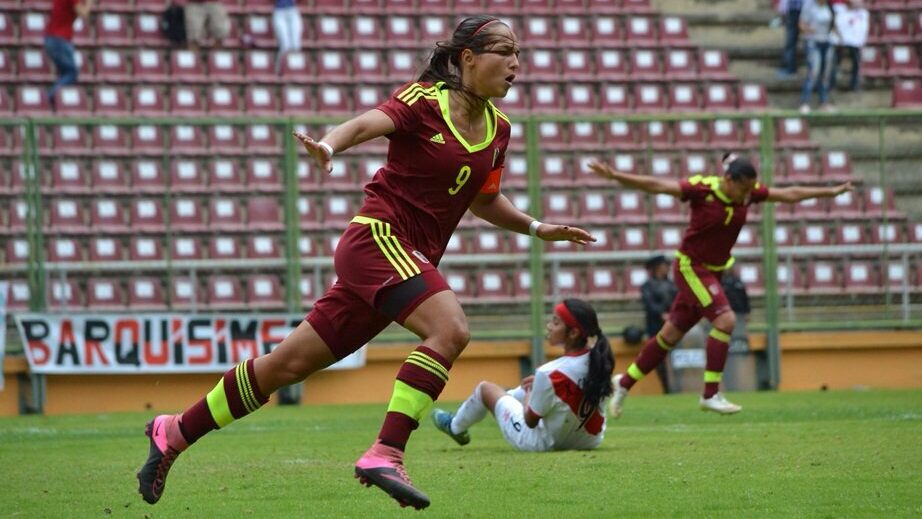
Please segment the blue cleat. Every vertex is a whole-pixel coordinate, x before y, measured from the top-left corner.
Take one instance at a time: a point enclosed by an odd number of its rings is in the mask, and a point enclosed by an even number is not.
[[[467,430],[457,434],[453,433],[451,429],[451,423],[454,416],[452,413],[439,409],[434,409],[431,415],[434,424],[436,428],[448,435],[457,443],[462,446],[468,444],[470,441],[470,437]]]

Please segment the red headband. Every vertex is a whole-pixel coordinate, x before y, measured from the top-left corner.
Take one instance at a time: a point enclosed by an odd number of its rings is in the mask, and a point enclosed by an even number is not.
[[[491,23],[499,21],[501,21],[497,19],[492,19],[484,23],[473,32],[469,38],[469,41],[479,32],[485,27]]]
[[[562,301],[555,308],[555,312],[569,328],[573,328],[577,329],[582,337],[586,337],[587,333]]]

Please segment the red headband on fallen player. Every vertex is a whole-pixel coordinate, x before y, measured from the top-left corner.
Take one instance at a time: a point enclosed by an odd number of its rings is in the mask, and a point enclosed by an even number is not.
[[[492,19],[484,23],[473,32],[469,38],[469,40],[473,39],[474,36],[484,28],[488,25],[494,22],[501,21],[497,19]]]
[[[587,333],[562,301],[555,308],[555,312],[568,327],[577,329],[582,337],[586,337]]]

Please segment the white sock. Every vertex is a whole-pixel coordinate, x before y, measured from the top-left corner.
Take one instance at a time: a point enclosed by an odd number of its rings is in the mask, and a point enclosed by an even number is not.
[[[488,411],[482,400],[481,393],[481,384],[478,384],[471,395],[464,401],[455,414],[451,423],[451,430],[454,435],[468,430],[473,425],[483,420]]]

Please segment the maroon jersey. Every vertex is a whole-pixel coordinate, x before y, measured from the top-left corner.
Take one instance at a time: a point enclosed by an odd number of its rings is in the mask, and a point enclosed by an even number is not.
[[[728,266],[731,259],[730,252],[746,219],[749,205],[767,200],[769,188],[758,183],[743,203],[735,203],[719,189],[721,177],[699,175],[680,181],[681,199],[690,202],[691,212],[690,224],[684,235],[679,251],[695,261],[711,267],[721,267]]]
[[[358,214],[379,219],[391,224],[396,232],[412,244],[433,263],[438,263],[451,236],[465,212],[479,193],[498,193],[501,173],[510,136],[511,126],[508,118],[490,102],[485,109],[486,137],[482,143],[468,143],[456,129],[449,116],[449,90],[443,82],[435,83],[412,83],[399,88],[392,97],[376,108],[393,119],[396,130],[388,136],[390,140],[386,164],[365,187],[366,198]]]

